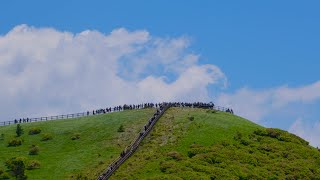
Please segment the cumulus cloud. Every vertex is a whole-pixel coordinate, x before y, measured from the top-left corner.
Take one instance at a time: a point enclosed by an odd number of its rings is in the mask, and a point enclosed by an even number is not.
[[[238,90],[234,93],[223,93],[219,95],[217,99],[217,103],[224,106],[233,107],[238,115],[245,117],[251,120],[256,122],[260,122],[266,115],[271,113],[280,109],[286,108],[290,106],[295,103],[305,104],[309,104],[318,101],[320,98],[320,81],[300,87],[291,88],[287,86],[283,86],[270,89],[260,90],[255,90],[248,88],[242,88]]]
[[[320,121],[317,121],[312,124],[305,122],[302,118],[298,118],[291,126],[289,129],[289,132],[296,134],[299,136],[304,138],[310,142],[310,144],[316,147],[320,147],[320,138],[319,140],[320,134]]]
[[[81,111],[101,107],[126,103],[137,103],[149,101],[173,101],[177,100],[204,101],[209,101],[208,86],[216,84],[222,85],[226,83],[226,78],[222,71],[215,65],[199,63],[199,55],[189,52],[190,41],[188,37],[167,38],[153,37],[146,30],[129,31],[123,28],[116,29],[107,35],[97,31],[87,30],[77,34],[59,31],[52,28],[37,28],[26,25],[19,25],[6,34],[0,37],[0,107],[2,111],[0,118],[2,120],[23,116],[32,116],[56,114]]]

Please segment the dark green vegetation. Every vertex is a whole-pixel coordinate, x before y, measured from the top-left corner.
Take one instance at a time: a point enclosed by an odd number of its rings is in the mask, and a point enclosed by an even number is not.
[[[18,174],[24,173],[30,179],[84,179],[88,176],[88,179],[94,179],[109,165],[132,140],[143,126],[154,113],[154,109],[145,109],[143,110],[135,110],[85,117],[77,119],[61,120],[21,124],[18,131],[27,133],[19,133],[21,137],[16,137],[17,125],[5,126],[0,128],[0,178],[8,177],[16,179],[8,174],[15,172]],[[124,132],[116,132],[122,124]],[[13,146],[8,146],[8,141],[13,141]],[[24,179],[22,174],[21,179]]]
[[[320,152],[315,148],[309,146],[307,142],[300,138],[287,132],[277,129],[266,129],[242,118],[226,113],[200,109],[190,109],[170,108],[156,125],[153,130],[146,138],[136,153],[127,160],[111,177],[111,179],[219,179],[320,179]]]

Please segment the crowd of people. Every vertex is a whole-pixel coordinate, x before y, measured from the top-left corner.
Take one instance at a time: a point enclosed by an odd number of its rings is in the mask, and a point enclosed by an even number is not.
[[[141,104],[129,104],[131,105],[124,104],[123,106],[119,106],[103,108],[90,111],[86,111],[86,116],[93,115],[104,114],[112,112],[116,112],[126,110],[130,110],[148,108],[158,108],[163,103],[143,103]],[[191,103],[185,102],[170,102],[172,103],[167,103],[172,107],[181,107],[200,108],[204,108],[213,109],[216,107],[215,106],[212,102],[208,103],[198,102]],[[70,116],[66,115],[55,116],[49,117],[45,117],[44,116],[45,120],[49,119],[61,119],[73,117],[78,117],[85,116],[85,113],[78,113],[76,114],[70,114]],[[14,122],[16,124],[21,123],[25,123],[40,120],[42,120],[42,118],[21,118],[19,119],[15,119]],[[233,114],[233,110],[229,108],[227,109],[223,109],[223,111]]]
[[[19,120],[15,119],[14,122],[15,124],[19,123],[22,123],[29,122],[29,118],[20,118]]]
[[[116,112],[126,110],[131,110],[138,109],[149,108],[158,107],[160,103],[156,104],[152,103],[146,103],[142,104],[133,104],[129,105],[125,104],[122,106],[116,106],[112,108],[113,107],[108,107],[104,109],[103,108],[91,111],[93,113],[90,113],[90,111],[87,111],[87,116],[91,115],[102,114],[113,112]]]
[[[159,103],[155,103],[157,104],[151,103],[144,103],[142,104],[133,104],[129,105],[125,104],[123,106],[119,106],[103,108],[90,111],[88,111],[86,112],[86,116],[93,115],[104,114],[112,112],[116,112],[126,110],[132,110],[137,109],[150,108],[157,107],[161,104]],[[73,117],[78,117],[85,116],[85,113],[77,113],[75,114],[63,115],[47,117],[37,118],[26,118],[14,119],[14,124],[31,122],[34,121],[42,120],[43,119],[47,120],[57,119],[63,119]]]

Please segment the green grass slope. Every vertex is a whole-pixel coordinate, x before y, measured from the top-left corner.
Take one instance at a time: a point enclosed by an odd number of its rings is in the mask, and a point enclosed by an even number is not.
[[[23,156],[30,160],[38,160],[41,164],[40,168],[26,171],[28,179],[76,179],[95,179],[100,173],[104,169],[120,154],[124,147],[128,145],[147,121],[154,113],[154,109],[145,109],[141,110],[133,110],[107,114],[85,117],[77,119],[61,120],[30,123],[26,123],[21,125],[25,132],[21,137],[24,141],[21,146],[13,147],[8,147],[8,141],[15,136],[16,125],[0,127],[0,135],[2,134],[0,141],[0,172],[6,170],[4,162],[13,157]],[[29,150],[32,144],[39,147],[39,155],[29,155]],[[28,135],[28,131],[33,127],[41,128],[41,133],[36,135]],[[41,141],[42,137],[46,133],[52,135],[53,139],[46,141]],[[124,126],[125,132],[119,133],[117,131],[121,124]],[[72,136],[79,136],[80,139],[72,140]]]
[[[227,113],[201,109],[179,108],[170,108],[158,122],[134,155],[129,158],[111,177],[111,179],[320,179],[320,152],[315,148],[309,146],[307,142],[300,138],[287,132],[277,129],[269,129],[262,127],[242,118]]]

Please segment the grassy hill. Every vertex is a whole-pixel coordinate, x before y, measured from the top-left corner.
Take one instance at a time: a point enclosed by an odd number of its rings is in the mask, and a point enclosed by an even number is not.
[[[37,160],[41,164],[39,169],[27,170],[26,173],[29,179],[74,179],[88,177],[94,180],[104,168],[118,156],[125,146],[129,144],[139,131],[144,124],[154,113],[154,109],[145,109],[141,110],[135,110],[85,117],[77,119],[61,120],[30,123],[26,123],[21,125],[24,131],[22,136],[23,142],[21,146],[13,147],[8,147],[8,141],[15,136],[16,125],[0,127],[0,135],[4,134],[0,141],[0,172],[6,170],[4,162],[13,157],[21,156],[31,160]],[[29,155],[29,150],[32,145],[39,146],[39,151],[38,155]],[[41,129],[41,133],[36,135],[28,135],[29,130],[35,127]],[[45,133],[52,137],[52,140],[41,141]],[[124,126],[125,132],[121,133],[117,132],[120,125]]]
[[[144,141],[136,153],[125,162],[111,177],[111,179],[320,179],[320,152],[307,144],[309,143],[296,136],[284,131],[277,129],[266,129],[242,118],[227,113],[201,109],[177,108],[170,108],[156,125],[151,133]]]
[[[202,109],[180,108],[170,108],[157,123],[151,132],[142,143],[137,152],[132,156],[112,175],[110,179],[320,179],[320,152],[301,138],[278,129],[267,129],[240,117],[226,113]],[[120,153],[135,137],[141,128],[154,113],[154,109],[143,109],[93,116],[77,119],[31,123],[21,124],[25,132],[22,136],[23,145],[15,147],[8,147],[8,141],[15,136],[16,125],[0,127],[0,135],[4,134],[0,141],[0,169],[5,170],[4,162],[13,157],[22,156],[31,160],[38,160],[41,164],[40,168],[26,171],[29,179],[95,179]],[[31,145],[37,145],[40,150],[38,155],[28,155]],[[41,129],[41,133],[36,135],[28,135],[28,131],[35,127]],[[40,141],[46,133],[52,136],[52,140]],[[123,124],[125,132],[118,132],[118,128]]]

